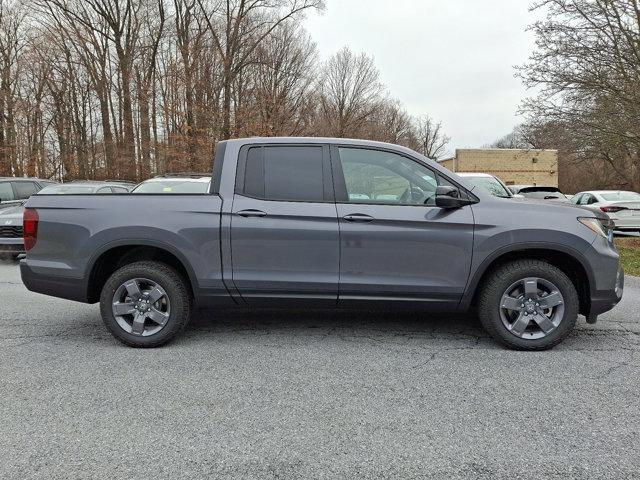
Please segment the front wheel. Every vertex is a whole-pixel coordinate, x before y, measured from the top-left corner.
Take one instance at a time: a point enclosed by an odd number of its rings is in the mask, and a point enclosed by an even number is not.
[[[481,322],[488,333],[499,342],[511,348],[521,350],[542,350],[551,348],[566,338],[575,326],[579,309],[579,300],[575,286],[564,272],[550,264],[539,260],[519,260],[504,265],[490,274],[480,292],[479,301],[479,314]]]
[[[142,261],[124,266],[111,275],[103,287],[100,300],[101,315],[108,330],[121,342],[134,347],[156,347],[168,342],[184,329],[189,320],[192,304],[192,297],[185,279],[172,268],[163,263],[150,261]]]

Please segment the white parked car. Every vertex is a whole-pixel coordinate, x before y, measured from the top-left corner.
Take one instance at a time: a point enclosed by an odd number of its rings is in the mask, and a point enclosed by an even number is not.
[[[578,205],[594,210],[598,210],[607,213],[610,218],[614,221],[616,230],[627,231],[640,231],[640,194],[636,192],[626,191],[602,190],[600,191],[587,191],[578,193],[571,198],[572,203]]]
[[[465,178],[470,183],[487,191],[494,196],[503,198],[522,197],[519,195],[514,195],[504,183],[496,177],[490,174],[473,172],[455,172],[460,176]]]
[[[211,176],[205,174],[193,173],[171,173],[160,175],[144,181],[137,185],[130,193],[134,194],[205,194],[209,192],[211,180]]]

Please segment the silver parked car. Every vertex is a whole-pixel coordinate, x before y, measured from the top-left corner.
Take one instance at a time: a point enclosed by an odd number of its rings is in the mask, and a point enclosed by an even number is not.
[[[15,257],[24,252],[23,233],[23,227],[22,222],[24,209],[23,205],[26,200],[23,200],[22,202],[9,206],[0,210],[0,255],[5,255]]]
[[[39,191],[47,185],[56,184],[57,182],[51,180],[41,179],[33,177],[29,178],[25,177],[0,177],[0,210],[15,205],[20,205],[32,195]]]
[[[129,193],[134,187],[134,183],[123,181],[76,181],[60,184],[51,185],[38,192],[40,194],[120,194]]]
[[[4,208],[0,209],[0,254],[8,254],[15,257],[25,252],[23,236],[23,216],[25,199],[9,204],[3,204]],[[90,194],[97,193],[102,194],[127,193],[134,187],[133,183],[118,181],[77,181],[60,184],[48,181],[40,182],[45,187],[37,192],[30,193],[47,195],[80,194]],[[29,180],[21,180],[19,185],[24,185]],[[21,192],[20,188],[15,191]]]
[[[601,191],[587,191],[578,193],[571,198],[571,203],[588,208],[592,210],[605,212],[614,222],[616,230],[627,231],[640,231],[640,194],[635,192],[629,191],[599,190]]]
[[[512,198],[515,196],[501,180],[494,176],[486,173],[470,172],[457,172],[458,175],[465,178],[469,182],[477,187],[481,188],[493,195],[502,198]],[[519,194],[518,197],[522,198]]]

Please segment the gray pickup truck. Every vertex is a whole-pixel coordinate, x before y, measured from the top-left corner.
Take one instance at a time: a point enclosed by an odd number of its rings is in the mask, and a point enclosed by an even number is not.
[[[495,197],[412,150],[384,143],[329,138],[253,138],[224,141],[218,144],[208,194],[35,195],[28,201],[24,216],[26,258],[20,262],[23,283],[32,291],[82,302],[99,303],[106,327],[122,342],[136,347],[153,347],[167,342],[184,328],[195,306],[220,309],[228,307],[383,308],[459,312],[475,310],[491,337],[514,349],[537,350],[553,347],[571,333],[580,312],[592,323],[598,315],[613,308],[622,297],[624,277],[606,216],[568,205]]]

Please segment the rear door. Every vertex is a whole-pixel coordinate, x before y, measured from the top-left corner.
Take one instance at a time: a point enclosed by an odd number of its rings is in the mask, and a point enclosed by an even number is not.
[[[407,156],[384,150],[347,147],[334,147],[331,151],[336,184],[335,189],[340,231],[341,253],[339,303],[366,300],[418,302],[451,306],[459,301],[466,285],[472,258],[473,236],[473,214],[470,206],[454,209],[442,209],[435,206],[436,186],[451,183],[423,164]]]
[[[231,220],[231,246],[233,283],[244,300],[253,304],[300,300],[306,305],[312,303],[335,305],[337,298],[339,267],[339,240],[337,215],[334,200],[328,147],[320,145],[271,145],[246,145],[240,152]]]

